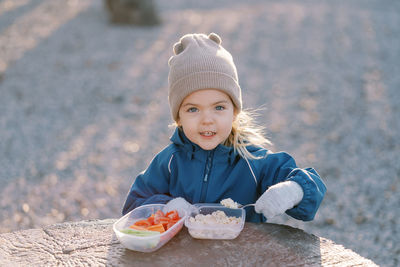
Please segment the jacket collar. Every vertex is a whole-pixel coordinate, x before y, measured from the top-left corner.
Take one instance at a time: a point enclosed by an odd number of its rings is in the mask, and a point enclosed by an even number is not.
[[[181,147],[182,147],[189,159],[197,158],[201,160],[206,158],[211,151],[204,150],[199,146],[189,140],[181,129],[177,127],[174,132],[170,139],[173,143]],[[214,153],[214,162],[224,162],[228,161],[231,165],[235,161],[236,157],[239,157],[238,153],[234,151],[234,148],[226,146],[220,144],[212,150]]]

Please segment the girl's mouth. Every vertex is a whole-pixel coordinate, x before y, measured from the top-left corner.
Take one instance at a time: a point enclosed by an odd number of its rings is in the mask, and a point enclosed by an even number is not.
[[[205,132],[200,132],[200,135],[206,137],[210,137],[215,135],[216,133],[217,132],[207,131],[203,131]]]

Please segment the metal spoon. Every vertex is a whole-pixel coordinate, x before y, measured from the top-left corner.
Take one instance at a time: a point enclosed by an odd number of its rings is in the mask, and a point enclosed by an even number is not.
[[[238,204],[238,208],[245,208],[251,206],[255,206],[255,203],[251,204],[248,204],[244,205]]]

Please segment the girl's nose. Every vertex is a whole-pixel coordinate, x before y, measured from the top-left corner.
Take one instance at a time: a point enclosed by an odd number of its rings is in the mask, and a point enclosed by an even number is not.
[[[209,112],[204,112],[202,116],[202,118],[201,122],[204,124],[212,124],[214,120],[213,119],[212,114]]]

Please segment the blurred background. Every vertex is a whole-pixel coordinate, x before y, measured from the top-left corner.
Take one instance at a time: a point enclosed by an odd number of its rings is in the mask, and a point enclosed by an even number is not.
[[[140,6],[137,1],[128,7],[114,6],[123,1],[76,0],[0,0],[0,233],[38,227],[59,222],[89,219],[119,218],[126,195],[137,174],[145,168],[155,154],[168,144],[172,129],[167,127],[171,122],[167,98],[168,59],[172,54],[172,46],[183,34],[195,32],[216,32],[221,36],[224,47],[232,53],[238,70],[245,108],[259,108],[258,122],[266,127],[275,151],[287,151],[296,159],[300,167],[314,167],[324,179],[328,192],[314,221],[305,223],[284,216],[274,219],[273,223],[284,223],[332,240],[383,266],[398,266],[400,258],[400,227],[398,221],[400,211],[400,1],[297,1],[159,0]]]

